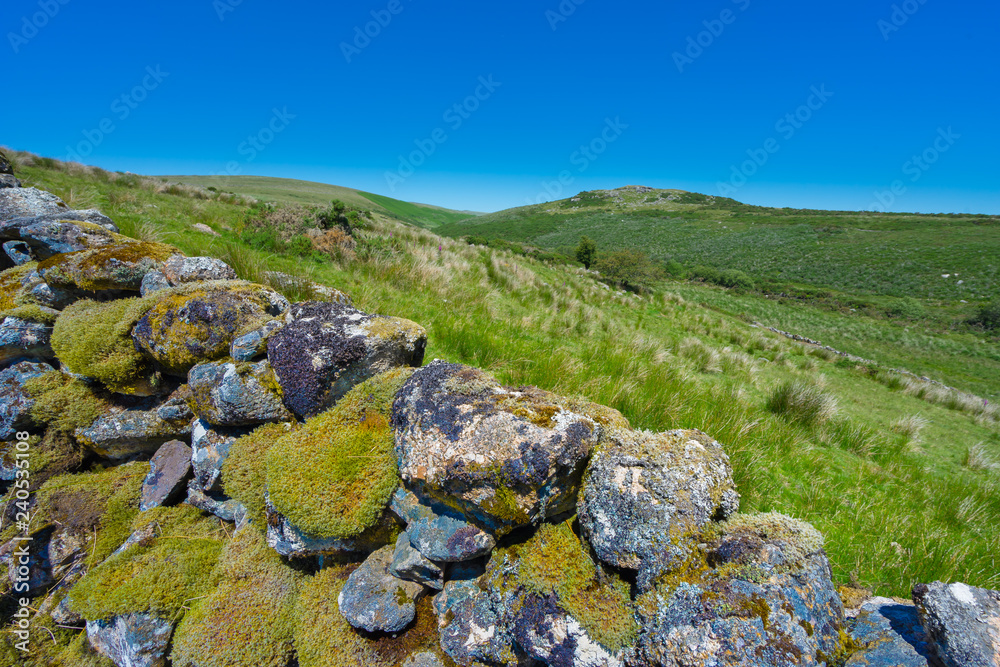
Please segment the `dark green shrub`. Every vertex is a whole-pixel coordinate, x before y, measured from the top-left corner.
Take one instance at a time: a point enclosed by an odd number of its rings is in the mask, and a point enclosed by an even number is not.
[[[970,323],[980,326],[988,330],[995,331],[1000,330],[1000,300],[996,300],[991,303],[981,306],[978,312],[970,321]]]
[[[626,250],[600,254],[594,266],[607,280],[627,289],[644,289],[649,287],[651,283],[661,276],[661,271],[650,259],[647,254],[641,251]]]
[[[583,264],[585,268],[589,270],[595,261],[597,256],[597,246],[595,242],[586,236],[582,236],[578,245],[575,251],[575,256],[578,261]]]

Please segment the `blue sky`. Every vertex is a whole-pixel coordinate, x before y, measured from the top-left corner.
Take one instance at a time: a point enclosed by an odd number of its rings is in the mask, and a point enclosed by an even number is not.
[[[3,12],[5,79],[0,144],[55,157],[77,156],[85,163],[148,174],[254,173],[335,183],[408,200],[484,212],[624,184],[683,188],[765,205],[940,212],[1000,213],[998,109],[1000,105],[1000,5],[966,0],[845,0],[835,3],[747,0],[713,0],[699,3],[592,0],[543,0],[490,3],[414,0],[372,0],[329,3],[205,0],[164,3],[5,0]]]

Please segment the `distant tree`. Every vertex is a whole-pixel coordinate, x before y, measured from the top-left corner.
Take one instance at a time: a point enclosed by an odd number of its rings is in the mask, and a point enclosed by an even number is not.
[[[1000,330],[1000,300],[996,300],[991,303],[981,306],[976,316],[970,320],[972,324],[978,325],[988,330]]]
[[[581,263],[589,270],[594,263],[597,256],[597,244],[586,236],[582,236],[579,244],[576,249],[575,254],[577,260]]]
[[[607,279],[626,289],[639,290],[648,288],[652,282],[661,277],[662,271],[657,265],[653,263],[645,252],[632,250],[625,250],[600,254],[594,264],[595,268]]]
[[[682,279],[687,275],[683,265],[675,259],[668,260],[664,267],[666,274],[673,278]]]

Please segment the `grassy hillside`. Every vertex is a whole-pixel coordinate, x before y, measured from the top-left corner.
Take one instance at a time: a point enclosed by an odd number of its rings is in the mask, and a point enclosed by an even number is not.
[[[574,247],[583,234],[595,240],[601,249],[640,249],[661,260],[673,259],[687,266],[705,265],[723,269],[738,269],[765,283],[806,285],[862,295],[909,297],[939,301],[986,301],[1000,296],[1000,216],[888,214],[767,208],[740,204],[734,200],[669,190],[629,187],[616,190],[588,192],[567,200],[507,210],[445,225],[436,231],[453,238],[469,234],[527,243],[547,249]]]
[[[913,582],[960,579],[976,586],[1000,587],[1000,440],[999,411],[974,399],[794,342],[748,323],[737,311],[775,305],[770,301],[735,301],[740,295],[690,283],[637,296],[609,288],[576,267],[549,264],[444,238],[380,215],[355,232],[352,245],[324,254],[263,253],[239,244],[248,206],[236,199],[215,197],[90,169],[41,162],[19,154],[21,179],[80,204],[100,206],[130,235],[172,243],[189,254],[214,254],[232,263],[244,279],[261,279],[266,269],[306,276],[350,293],[360,309],[411,318],[429,330],[427,359],[440,358],[487,368],[512,385],[532,384],[564,394],[580,396],[620,409],[634,426],[647,429],[700,428],[720,440],[731,457],[744,511],[782,511],[814,523],[825,535],[836,582],[868,585],[881,594],[907,595]],[[220,236],[215,238],[192,228],[195,223],[209,224]],[[794,317],[794,305],[772,312]],[[842,315],[830,311],[829,331]]]
[[[238,194],[275,203],[326,206],[335,198],[358,208],[374,208],[381,212],[417,226],[430,228],[467,219],[478,214],[472,212],[452,210],[430,205],[411,203],[335,185],[290,179],[255,176],[161,176],[169,181]]]

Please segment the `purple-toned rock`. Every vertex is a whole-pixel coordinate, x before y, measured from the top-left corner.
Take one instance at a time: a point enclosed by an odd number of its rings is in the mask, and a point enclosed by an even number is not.
[[[0,440],[13,440],[17,432],[29,428],[32,424],[30,413],[31,408],[34,404],[34,400],[26,391],[24,385],[29,380],[54,370],[49,364],[26,361],[22,361],[0,371]]]
[[[426,345],[426,333],[423,328],[408,320],[366,314],[351,307],[335,303],[308,302],[294,305],[286,317],[286,325],[269,337],[267,342],[268,358],[283,390],[286,405],[300,417],[312,417],[326,410],[356,385],[378,374],[396,367],[421,365]]]
[[[173,440],[162,445],[156,452],[150,461],[150,471],[143,483],[140,502],[140,512],[168,504],[177,499],[184,489],[186,480],[191,472],[191,448],[181,441]]]
[[[2,248],[4,253],[9,259],[13,265],[18,266],[34,261],[31,252],[30,246],[23,241],[7,241],[2,244]]]
[[[441,562],[458,562],[470,560],[489,554],[497,543],[493,535],[465,519],[461,514],[444,505],[423,501],[410,491],[400,488],[395,492],[390,505],[394,513],[407,524],[406,534],[412,546],[428,559]]]

